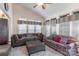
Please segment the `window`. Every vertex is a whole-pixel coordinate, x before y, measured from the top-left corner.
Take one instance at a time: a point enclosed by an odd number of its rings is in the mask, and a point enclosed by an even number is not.
[[[75,19],[74,20],[76,21],[72,21],[72,36],[75,37],[79,42],[79,11],[74,13]]]
[[[62,22],[64,23],[60,23],[59,26],[59,34],[62,35],[69,36],[70,34],[70,23],[68,22]]]
[[[73,21],[72,24],[72,34],[74,38],[75,36],[78,40],[79,42],[79,20],[75,20],[77,21]]]
[[[26,26],[27,28],[26,24],[20,24],[18,25],[19,29],[19,34],[22,34],[27,32],[27,30]]]
[[[41,25],[37,25],[39,24],[35,25],[35,32],[37,33],[41,33]]]
[[[19,34],[28,33],[41,33],[41,21],[33,20],[28,20],[25,18],[19,18],[18,22],[18,26]]]
[[[56,19],[52,20],[51,21],[51,34],[56,34]]]
[[[46,36],[49,36],[50,34],[50,25],[46,25]]]
[[[52,24],[52,34],[56,34],[56,24]]]
[[[50,22],[48,20],[46,23],[46,36],[49,36],[50,34]]]
[[[19,34],[27,33],[27,24],[24,22],[26,22],[26,18],[19,18],[18,23],[18,30]]]
[[[28,33],[34,33],[34,24],[28,24]]]

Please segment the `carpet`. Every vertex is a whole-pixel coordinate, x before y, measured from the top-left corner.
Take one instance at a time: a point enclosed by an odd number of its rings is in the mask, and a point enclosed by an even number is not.
[[[45,51],[41,51],[30,55],[33,56],[65,56],[60,53],[54,50],[47,46],[45,46]],[[19,47],[11,48],[11,50],[9,54],[9,56],[28,56],[28,52],[27,51],[26,46],[23,46]]]

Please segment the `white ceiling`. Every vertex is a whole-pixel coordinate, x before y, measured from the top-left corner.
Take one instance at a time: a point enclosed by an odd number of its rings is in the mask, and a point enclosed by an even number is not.
[[[35,12],[44,17],[44,18],[48,18],[48,17],[58,14],[56,13],[60,13],[63,12],[67,10],[68,11],[69,10],[78,9],[79,7],[78,8],[79,4],[77,3],[56,3],[48,4],[47,8],[45,10],[40,7],[34,8],[33,9],[34,3],[22,3],[20,4],[28,8],[34,12]]]

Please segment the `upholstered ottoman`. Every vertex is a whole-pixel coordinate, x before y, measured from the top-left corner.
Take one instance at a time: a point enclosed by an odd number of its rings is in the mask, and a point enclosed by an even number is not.
[[[45,51],[45,47],[43,43],[38,40],[33,40],[29,41],[26,41],[26,47],[28,51],[28,55],[41,51]]]

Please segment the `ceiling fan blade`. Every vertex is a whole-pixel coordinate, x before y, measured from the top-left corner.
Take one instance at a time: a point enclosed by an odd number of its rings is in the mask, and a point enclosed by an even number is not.
[[[34,8],[38,6],[36,3],[33,7]]]
[[[42,7],[44,9],[46,9],[46,4],[43,4]]]

